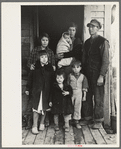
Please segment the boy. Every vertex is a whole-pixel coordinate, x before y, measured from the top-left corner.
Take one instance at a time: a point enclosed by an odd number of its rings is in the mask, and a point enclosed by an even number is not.
[[[82,101],[86,101],[86,94],[88,87],[88,83],[86,77],[80,72],[82,68],[81,66],[81,62],[77,60],[75,60],[74,62],[73,60],[72,67],[72,73],[69,74],[68,80],[68,84],[71,85],[71,86],[73,90],[72,103],[74,107],[73,119],[75,123],[76,128],[80,129],[82,127],[79,125],[79,121],[81,118],[81,113]]]

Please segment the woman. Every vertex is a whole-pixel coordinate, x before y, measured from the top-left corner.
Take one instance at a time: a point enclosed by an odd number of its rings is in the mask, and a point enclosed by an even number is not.
[[[56,56],[58,60],[64,58],[74,57],[76,59],[81,61],[82,59],[82,40],[81,42],[80,38],[76,38],[75,36],[77,31],[77,25],[75,23],[71,22],[69,25],[68,30],[69,33],[72,41],[71,49],[70,52],[64,53],[60,53],[56,55]],[[67,76],[71,71],[71,67],[70,66],[66,66],[62,68],[66,71],[65,72]]]

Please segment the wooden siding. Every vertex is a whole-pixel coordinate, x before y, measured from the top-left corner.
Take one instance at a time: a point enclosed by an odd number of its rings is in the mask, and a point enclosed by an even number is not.
[[[21,12],[21,37],[22,53],[22,58],[25,59],[23,58],[27,59],[29,57],[30,53],[30,52],[32,49],[34,45],[33,44],[33,17],[34,13],[31,11],[33,10],[26,7],[22,7]]]
[[[98,34],[99,32],[99,35],[104,36],[104,34],[105,26],[104,28],[105,22],[105,6],[103,5],[93,5],[89,6],[87,5],[85,6],[84,7],[84,42],[88,37],[89,39],[89,35],[90,36],[88,32],[87,23],[88,23],[92,20],[90,19],[96,19],[101,22],[102,26],[103,27],[99,30]]]

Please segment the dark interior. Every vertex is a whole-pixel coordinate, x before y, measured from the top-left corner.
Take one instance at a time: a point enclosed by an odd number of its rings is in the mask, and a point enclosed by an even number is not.
[[[58,5],[54,6],[53,5],[49,6],[40,6],[38,7],[39,15],[39,34],[42,34],[40,33],[45,32],[49,34],[51,41],[50,39],[49,47],[55,52],[56,47],[57,43],[61,37],[62,33],[66,31],[67,31],[69,22],[75,22],[78,26],[78,28],[76,36],[80,37],[83,41],[82,37],[83,31],[84,12],[84,6],[82,5],[76,5],[70,6],[72,5],[66,5],[62,6]]]

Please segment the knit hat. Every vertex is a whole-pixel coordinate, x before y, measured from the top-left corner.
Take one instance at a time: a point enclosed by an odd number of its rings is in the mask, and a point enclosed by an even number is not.
[[[92,19],[90,22],[90,23],[87,24],[87,28],[88,27],[91,25],[93,25],[99,28],[100,30],[102,27],[101,23],[97,20],[96,19]]]
[[[49,58],[48,52],[47,54],[46,50],[43,50],[39,51],[37,58],[38,59],[40,59],[40,56],[45,55],[47,55]]]

